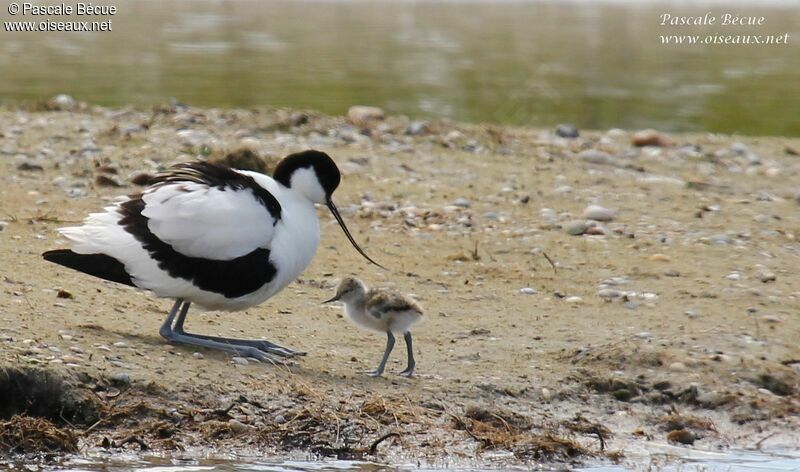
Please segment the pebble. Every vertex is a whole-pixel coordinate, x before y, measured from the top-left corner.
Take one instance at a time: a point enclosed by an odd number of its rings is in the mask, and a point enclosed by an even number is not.
[[[385,117],[385,113],[381,108],[372,106],[362,106],[358,105],[356,106],[352,106],[348,109],[347,116],[349,121],[356,126],[363,127],[368,125],[373,122],[383,120]]]
[[[131,381],[130,375],[127,373],[116,373],[110,376],[110,380],[116,384],[121,385],[130,385]]]
[[[536,290],[530,287],[524,287],[519,290],[520,293],[528,295],[532,295],[536,294]]]
[[[759,269],[755,274],[756,279],[764,283],[772,282],[776,280],[776,275],[770,271],[766,269]]]
[[[732,144],[731,144],[729,148],[733,153],[740,155],[745,155],[750,153],[750,149],[749,148],[746,144],[740,142],[736,142]]]
[[[67,196],[71,198],[79,198],[87,196],[88,194],[86,191],[80,188],[71,188],[67,190]]]
[[[43,171],[44,169],[41,165],[28,161],[24,161],[26,162],[23,162],[17,166],[17,170],[24,171]]]
[[[406,127],[405,134],[414,136],[419,135],[426,134],[429,130],[429,126],[428,122],[424,121],[413,121]]]
[[[586,230],[585,233],[587,235],[605,235],[605,230],[603,227],[596,225],[589,225]]]
[[[252,426],[247,425],[235,419],[228,420],[229,427],[234,434],[242,434],[251,430]]]
[[[673,371],[674,372],[684,372],[687,370],[687,366],[684,363],[680,362],[674,362],[669,365],[669,370]]]
[[[231,362],[238,365],[248,365],[249,363],[248,359],[247,358],[235,356],[231,358]]]
[[[621,298],[624,294],[623,292],[615,289],[606,288],[598,290],[597,295],[602,298],[606,300],[611,300]]]
[[[614,217],[614,212],[611,210],[601,206],[597,205],[589,205],[584,211],[583,216],[588,219],[606,222],[611,221]]]
[[[731,243],[732,239],[729,235],[725,234],[716,234],[718,235],[713,235],[709,238],[712,243],[716,245],[727,245]]]
[[[459,198],[452,202],[452,206],[453,205],[460,208],[468,208],[471,206],[471,202],[467,199],[462,197],[463,198]]]
[[[634,133],[632,137],[632,143],[634,146],[641,147],[647,146],[664,147],[672,145],[672,141],[668,136],[653,129],[645,129]]]
[[[615,163],[615,158],[606,152],[589,149],[577,153],[577,158],[585,162],[589,163],[598,164],[611,165]]]
[[[682,444],[688,445],[692,445],[698,438],[694,433],[685,429],[681,429],[672,431],[667,434],[667,440],[671,442],[676,442]]]
[[[4,230],[9,224],[7,221],[1,220],[0,221],[0,231]]]
[[[648,257],[649,261],[660,262],[670,262],[670,257],[662,253],[657,253]]]
[[[126,347],[128,346],[126,342],[119,341],[121,342],[117,342],[113,343],[113,346],[118,347]]]
[[[575,236],[579,236],[585,234],[588,227],[587,221],[583,220],[574,220],[565,224],[564,229],[566,233]]]
[[[546,401],[550,401],[552,397],[552,394],[548,388],[542,387],[541,390],[542,399]]]
[[[583,301],[581,297],[577,296],[572,296],[565,298],[565,302],[573,304],[579,304]]]
[[[60,94],[51,99],[51,104],[55,106],[60,110],[70,110],[74,108],[77,103],[75,99],[71,96],[67,94]]]
[[[204,359],[204,355],[201,353],[199,352],[195,352],[192,354],[193,358],[198,359]]]
[[[61,357],[61,360],[66,363],[71,363],[76,364],[74,363],[79,363],[83,360],[81,358],[73,355],[65,355]]]
[[[564,138],[568,138],[570,139],[579,137],[579,132],[577,128],[573,125],[569,124],[559,124],[555,130],[555,134],[560,137]]]
[[[742,280],[743,277],[741,273],[737,271],[733,271],[725,276],[725,278],[729,280],[736,281]]]

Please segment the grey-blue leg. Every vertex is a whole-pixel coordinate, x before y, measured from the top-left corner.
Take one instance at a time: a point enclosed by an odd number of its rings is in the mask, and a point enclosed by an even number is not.
[[[415,361],[413,351],[412,336],[410,332],[406,332],[404,335],[404,339],[406,343],[408,360],[406,369],[402,371],[399,375],[410,377],[412,376],[415,368]]]
[[[305,355],[305,353],[292,350],[278,345],[265,340],[251,340],[221,337],[189,333],[184,332],[184,324],[188,310],[189,303],[186,303],[186,309],[180,311],[174,326],[173,331],[178,334],[196,338],[239,346],[253,347],[262,351],[286,357],[291,357],[301,355]]]
[[[391,331],[387,331],[387,339],[386,348],[381,361],[377,369],[373,371],[364,372],[368,375],[374,377],[378,377],[382,375],[385,369],[386,364],[389,356],[394,346],[395,342],[395,338]]]
[[[199,338],[188,334],[176,332],[171,325],[176,315],[185,319],[186,314],[190,306],[190,302],[185,302],[181,299],[178,299],[169,314],[159,331],[160,335],[169,341],[174,343],[190,345],[219,350],[232,353],[244,357],[251,357],[263,361],[267,361],[276,364],[284,364],[284,361],[266,352],[251,346],[236,345],[228,343]]]

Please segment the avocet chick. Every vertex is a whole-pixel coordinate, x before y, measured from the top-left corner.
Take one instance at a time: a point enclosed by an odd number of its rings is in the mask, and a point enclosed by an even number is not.
[[[411,377],[415,367],[412,344],[412,336],[409,330],[411,326],[422,318],[423,312],[419,305],[409,298],[395,291],[383,289],[369,289],[360,279],[353,277],[346,277],[340,283],[334,297],[323,303],[338,301],[344,303],[344,312],[347,318],[358,326],[374,331],[386,333],[387,337],[386,349],[376,370],[364,372],[373,377],[377,377],[383,374],[387,360],[394,346],[395,340],[394,334],[402,333],[407,347],[408,357],[407,367],[399,374],[404,376]]]

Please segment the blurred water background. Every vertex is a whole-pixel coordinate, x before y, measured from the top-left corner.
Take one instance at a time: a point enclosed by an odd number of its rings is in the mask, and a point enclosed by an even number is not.
[[[0,32],[0,103],[43,100],[64,92],[86,102],[111,106],[147,106],[173,99],[199,106],[225,107],[282,106],[342,114],[352,104],[378,105],[390,113],[421,117],[446,117],[454,120],[548,127],[563,122],[591,129],[652,127],[667,131],[706,131],[762,135],[800,135],[800,3],[793,1],[710,2],[598,1],[476,1],[167,0],[101,1],[118,7],[109,33]],[[788,35],[788,45],[662,45],[660,35],[717,34]],[[660,15],[702,15],[708,12],[718,17],[725,13],[766,17],[764,25],[747,27],[660,27]],[[4,9],[0,15],[5,22],[11,18]]]

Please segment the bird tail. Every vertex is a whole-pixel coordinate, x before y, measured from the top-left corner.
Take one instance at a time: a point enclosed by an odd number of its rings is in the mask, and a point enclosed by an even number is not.
[[[49,250],[43,254],[43,259],[102,279],[131,286],[135,286],[124,265],[118,260],[110,256],[103,254],[80,254],[68,249]]]

